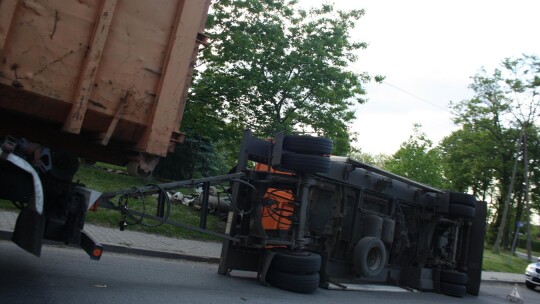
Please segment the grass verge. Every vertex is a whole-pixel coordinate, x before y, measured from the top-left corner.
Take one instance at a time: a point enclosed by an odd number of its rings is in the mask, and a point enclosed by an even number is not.
[[[502,251],[498,254],[493,253],[490,249],[484,249],[483,265],[482,269],[485,271],[503,272],[523,274],[529,262],[526,260],[510,255],[509,251]]]

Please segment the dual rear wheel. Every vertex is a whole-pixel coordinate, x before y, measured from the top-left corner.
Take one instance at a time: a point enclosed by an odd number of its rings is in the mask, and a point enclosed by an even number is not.
[[[294,292],[303,293],[312,293],[318,288],[320,280],[319,272],[321,267],[321,256],[311,252],[301,251],[297,252],[285,250],[276,252],[269,269],[266,277],[266,281],[273,286]]]

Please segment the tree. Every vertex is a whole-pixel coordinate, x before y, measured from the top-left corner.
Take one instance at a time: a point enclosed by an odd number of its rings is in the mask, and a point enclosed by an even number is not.
[[[349,33],[355,26],[355,22],[364,14],[364,10],[335,11],[331,5],[326,5],[307,11],[298,9],[294,0],[223,0],[214,2],[209,19],[207,29],[212,41],[211,46],[203,50],[202,63],[191,90],[183,124],[193,131],[218,139],[231,141],[238,140],[243,129],[249,128],[258,136],[272,136],[279,131],[290,133],[310,133],[334,139],[335,153],[345,155],[349,150],[350,134],[348,125],[355,118],[353,105],[365,102],[363,85],[372,79],[367,73],[360,73],[347,69],[356,60],[357,51],[366,48],[366,43],[351,41]],[[379,75],[376,80],[383,81]]]
[[[415,124],[413,129],[413,133],[406,142],[402,144],[397,152],[385,163],[384,168],[392,172],[414,180],[423,183],[436,187],[443,187],[443,179],[441,161],[441,155],[439,149],[433,146],[432,141],[428,139],[425,133],[421,132],[421,125]]]
[[[461,165],[461,171],[466,167],[475,169],[478,179],[469,179],[467,187],[474,191],[481,190],[485,192],[486,188],[490,185],[494,188],[493,197],[495,201],[495,217],[493,226],[505,234],[496,238],[502,240],[503,246],[508,246],[509,230],[506,226],[507,219],[504,215],[505,205],[505,197],[513,196],[512,204],[506,210],[515,208],[513,201],[519,201],[524,188],[523,183],[509,192],[513,163],[516,156],[516,143],[519,139],[522,132],[526,138],[536,136],[538,114],[540,103],[540,60],[535,56],[524,55],[519,58],[508,58],[502,61],[500,69],[495,69],[490,75],[484,68],[476,75],[472,77],[473,82],[469,87],[475,91],[474,98],[454,104],[455,122],[462,128],[449,138],[445,150],[446,155],[454,159],[475,159]],[[460,147],[453,145],[451,141],[457,137],[467,138],[468,142]],[[538,160],[531,157],[529,163],[534,163]],[[528,154],[532,156],[534,152],[527,148]],[[457,174],[446,174],[450,177],[456,177]],[[459,166],[454,160],[454,165]],[[455,155],[460,152],[461,156]]]
[[[353,159],[379,168],[383,168],[385,164],[392,157],[386,154],[382,153],[381,153],[373,155],[369,153],[365,152],[360,151],[362,150],[358,150],[350,153],[349,157]]]

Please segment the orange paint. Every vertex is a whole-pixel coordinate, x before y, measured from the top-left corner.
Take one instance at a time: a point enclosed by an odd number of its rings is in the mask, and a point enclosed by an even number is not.
[[[262,208],[262,225],[265,230],[288,230],[290,227],[292,221],[287,218],[293,215],[294,209],[290,204],[294,198],[292,191],[288,190],[283,190],[272,188],[268,188],[264,198],[275,201],[276,203],[270,206]],[[254,169],[258,171],[269,171],[292,175],[292,173],[277,171],[269,167],[265,164],[258,163]]]

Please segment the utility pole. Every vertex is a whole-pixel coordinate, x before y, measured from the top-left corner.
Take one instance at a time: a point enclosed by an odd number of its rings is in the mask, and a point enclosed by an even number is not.
[[[529,166],[528,159],[527,136],[525,132],[523,135],[524,163],[524,167],[525,189],[525,206],[526,210],[527,244],[527,253],[528,261],[530,262],[532,261],[531,246],[531,237],[530,216],[529,193],[529,174],[528,170]]]

